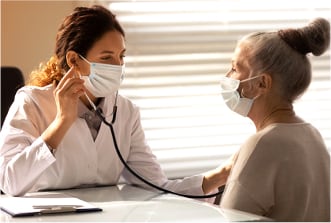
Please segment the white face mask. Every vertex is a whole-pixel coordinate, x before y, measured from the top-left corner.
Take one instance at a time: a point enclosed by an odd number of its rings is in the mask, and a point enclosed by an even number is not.
[[[100,63],[90,62],[82,56],[80,54],[80,57],[90,64],[90,76],[82,76],[85,82],[84,84],[87,89],[96,97],[105,97],[115,92],[119,89],[121,83],[124,78],[124,73],[125,65],[112,65]]]
[[[233,111],[245,117],[247,117],[248,114],[251,109],[252,106],[254,101],[258,96],[255,97],[251,99],[243,97],[241,97],[237,90],[239,86],[240,83],[254,79],[261,76],[257,76],[243,80],[242,81],[226,77],[222,77],[220,82],[221,88],[221,94],[227,106]]]

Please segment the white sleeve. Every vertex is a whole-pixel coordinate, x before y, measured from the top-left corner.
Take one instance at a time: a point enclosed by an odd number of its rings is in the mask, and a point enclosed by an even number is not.
[[[36,111],[32,111],[33,106],[28,106],[26,100],[25,102],[26,95],[21,95],[16,97],[14,102],[10,109],[3,127],[0,134],[0,186],[2,191],[15,196],[22,195],[30,190],[38,178],[43,172],[48,167],[56,160],[46,144],[39,135],[40,134],[33,123],[34,115]]]
[[[202,188],[203,175],[192,176],[181,179],[172,180],[168,180],[165,174],[157,160],[156,156],[152,152],[149,146],[146,141],[144,133],[141,124],[139,111],[136,111],[136,119],[133,127],[131,144],[129,158],[128,156],[127,164],[135,171],[145,179],[150,181],[157,185],[178,193],[181,193],[193,195],[204,195]],[[123,172],[123,176],[129,183],[140,185],[144,187],[149,187],[134,176],[125,168]],[[209,201],[212,202],[213,199]]]

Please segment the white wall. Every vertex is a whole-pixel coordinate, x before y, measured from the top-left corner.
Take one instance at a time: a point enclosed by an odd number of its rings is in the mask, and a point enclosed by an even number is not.
[[[86,2],[88,1],[1,1],[1,65],[14,66],[20,67],[26,78],[32,70],[38,67],[41,62],[46,62],[53,54],[57,30],[64,17],[72,12],[75,6],[84,6],[92,4],[92,1]]]

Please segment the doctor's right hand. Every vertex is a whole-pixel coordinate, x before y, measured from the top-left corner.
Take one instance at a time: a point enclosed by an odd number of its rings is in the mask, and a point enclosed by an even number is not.
[[[72,66],[59,82],[54,91],[54,96],[56,104],[57,110],[57,114],[56,118],[62,121],[72,124],[77,117],[77,111],[78,107],[79,97],[83,95],[85,91],[84,82],[76,73],[75,68]]]
[[[43,132],[41,136],[52,152],[59,145],[68,129],[69,129],[77,117],[79,97],[83,95],[86,89],[84,85],[84,80],[80,79],[76,73],[74,68],[72,67],[63,77],[60,81],[56,87],[54,83],[55,90],[53,91],[54,96],[57,110],[56,117],[46,130]]]

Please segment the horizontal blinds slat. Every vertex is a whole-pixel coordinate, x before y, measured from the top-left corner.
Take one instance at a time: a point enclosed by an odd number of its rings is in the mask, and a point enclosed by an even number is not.
[[[277,11],[278,10],[284,11],[291,10],[297,10],[301,9],[305,10],[310,9],[327,8],[331,8],[327,1],[321,0],[309,1],[311,0],[302,0],[299,5],[297,2],[285,0],[270,1],[256,0],[244,1],[246,0],[204,0],[202,3],[201,0],[190,1],[184,0],[179,1],[177,0],[166,0],[162,1],[148,0],[111,0],[110,3],[110,8],[120,13],[132,14],[133,11],[138,14],[141,13],[152,12],[150,13],[159,12],[166,12],[170,13],[178,11],[183,12],[208,11],[213,12],[211,11],[223,12],[228,10],[237,11],[242,11],[246,12],[255,11],[259,10],[264,12],[267,8],[270,12],[270,9]]]

